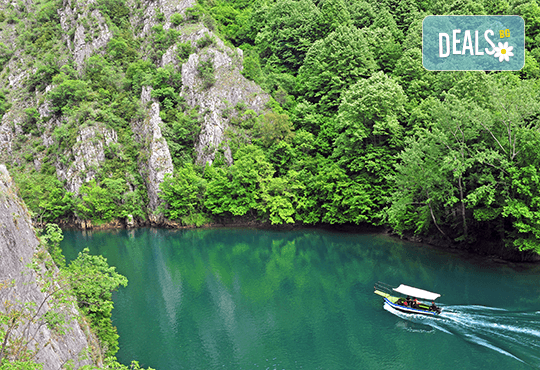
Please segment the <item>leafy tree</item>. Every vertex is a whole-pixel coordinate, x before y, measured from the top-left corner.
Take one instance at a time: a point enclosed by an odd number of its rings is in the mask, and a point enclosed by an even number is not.
[[[171,15],[170,19],[171,23],[175,26],[178,26],[183,23],[184,19],[184,18],[181,14],[177,13],[175,13]]]
[[[182,167],[178,168],[174,177],[167,173],[163,182],[160,186],[160,197],[167,202],[167,206],[163,211],[166,217],[173,220],[180,219],[186,216],[202,213],[204,202],[204,196],[206,188],[206,181],[197,174],[192,164],[186,164]]]
[[[306,224],[315,224],[321,222],[323,211],[321,207],[324,201],[320,189],[321,183],[317,181],[317,168],[315,164],[315,169],[310,169],[309,166],[305,166],[299,171],[290,170],[287,175],[289,186],[293,191],[295,196],[293,205],[295,210],[294,220]],[[326,163],[324,159],[319,159],[319,168],[325,167]]]
[[[203,82],[203,88],[208,89],[214,85],[216,81],[214,70],[214,66],[213,57],[206,60],[200,60],[197,69],[199,75]]]
[[[351,15],[349,12],[348,6],[344,0],[320,0],[317,5],[321,11],[320,20],[321,35],[325,36],[336,29],[341,25],[351,24]]]
[[[142,211],[140,207],[141,200],[137,193],[127,192],[127,186],[124,178],[105,178],[99,185],[94,178],[87,183],[82,185],[80,189],[80,195],[81,199],[76,203],[76,211],[78,215],[84,219],[90,219],[97,223],[108,222],[115,218],[125,218],[130,214],[134,216],[142,216]]]
[[[525,65],[521,71],[520,75],[522,79],[531,79],[535,78],[537,79],[540,75],[540,66],[539,66],[537,58],[534,57],[531,52],[530,52],[526,50],[525,53]]]
[[[106,189],[100,187],[94,179],[93,179],[86,184],[83,184],[80,189],[81,201],[77,205],[77,214],[85,219],[90,219],[108,221],[114,217],[115,209],[114,204]]]
[[[444,14],[461,15],[480,15],[487,14],[481,2],[478,2],[470,0],[453,0],[455,1],[446,3],[445,10]]]
[[[511,10],[510,4],[508,1],[504,0],[483,0],[483,5],[484,9],[488,9],[490,15],[508,15],[512,14],[510,8]],[[512,4],[516,6],[516,3]]]
[[[422,19],[426,16],[420,12],[419,5],[417,0],[401,0],[397,6],[396,10],[393,12],[396,25],[397,25],[400,30],[404,31],[409,29],[413,21],[418,18]]]
[[[57,221],[65,218],[73,212],[73,194],[66,191],[61,182],[57,180],[54,176],[32,172],[27,174],[19,174],[14,176],[15,180],[18,185],[20,194],[27,205],[34,214],[34,220],[40,223]]]
[[[128,81],[131,85],[132,90],[136,95],[140,95],[142,90],[142,86],[146,85],[150,85],[153,77],[154,72],[156,69],[155,65],[149,61],[138,60],[130,64],[127,69],[126,73],[126,77]]]
[[[111,60],[113,60],[122,65],[126,65],[138,59],[138,55],[136,50],[137,44],[131,40],[126,40],[122,37],[116,37],[111,39],[107,45],[108,52],[107,57]]]
[[[260,137],[261,142],[263,146],[268,147],[281,141],[289,142],[293,138],[292,126],[287,115],[270,112],[260,116],[259,116],[255,125],[254,130],[255,134]]]
[[[6,100],[6,96],[4,91],[0,90],[0,119],[6,111],[10,108],[10,102],[9,104]]]
[[[278,177],[284,176],[292,167],[295,164],[298,153],[292,145],[284,141],[278,141],[271,145],[268,149],[267,153],[267,157],[272,164],[276,170],[275,176]]]
[[[16,361],[11,361],[8,363],[3,364],[0,368],[2,370],[42,370],[43,368],[43,364],[39,364],[31,360],[29,361],[22,361],[14,360]]]
[[[177,45],[178,53],[178,57],[181,62],[182,63],[188,60],[189,57],[194,51],[190,40],[186,41],[188,42],[182,43],[178,43]]]
[[[25,109],[25,112],[26,116],[21,128],[25,134],[34,134],[35,136],[39,136],[39,131],[37,125],[37,123],[40,117],[39,112],[34,108],[33,107]]]
[[[391,33],[393,37],[397,42],[401,42],[403,37],[403,33],[401,29],[397,26],[396,19],[392,15],[390,10],[388,6],[381,6],[376,13],[375,18],[370,28],[376,29],[377,28],[387,28]]]
[[[223,215],[231,209],[232,195],[231,191],[233,187],[232,186],[230,177],[229,177],[225,168],[212,166],[208,166],[205,170],[205,177],[207,180],[207,189],[205,202],[205,206],[213,215]],[[249,207],[242,215],[246,213],[246,212],[253,207]],[[255,203],[251,204],[254,208]]]
[[[347,0],[347,8],[349,12],[351,19],[352,23],[356,28],[361,29],[365,27],[369,27],[372,23],[374,21],[376,12],[372,6],[368,1]]]
[[[57,224],[49,223],[45,227],[46,232],[40,236],[41,242],[46,246],[48,251],[56,265],[60,268],[65,267],[65,258],[62,253],[60,246],[60,243],[63,239],[63,235],[62,231]]]
[[[192,22],[196,22],[200,19],[201,19],[204,13],[204,9],[199,4],[195,4],[193,7],[186,9],[185,14],[185,19],[188,21]]]
[[[100,10],[107,15],[114,25],[120,28],[129,24],[129,20],[130,10],[123,0],[98,0],[98,5]]]
[[[200,119],[198,113],[194,110],[187,112],[182,112],[174,107],[161,113],[164,124],[162,133],[167,142],[175,168],[181,168],[184,163],[193,161],[195,143],[201,130]]]
[[[354,171],[362,167],[363,158],[358,156],[359,150],[365,146],[367,142],[377,146],[387,144],[394,148],[400,146],[403,134],[403,127],[400,123],[406,115],[404,108],[406,97],[400,85],[382,72],[378,72],[368,79],[359,81],[344,93],[338,115],[340,134],[336,141],[336,147],[334,155],[343,164],[347,166],[349,170]]]
[[[400,163],[396,165],[397,174],[394,179],[394,192],[391,206],[387,213],[386,221],[391,225],[395,231],[401,234],[405,231],[409,230],[419,234],[426,232],[433,225],[446,237],[446,233],[440,228],[440,196],[435,194],[442,189],[444,180],[440,177],[439,168],[430,158],[440,158],[439,146],[427,144],[425,139],[422,135],[419,139],[406,138],[406,150],[400,154]]]
[[[8,48],[5,44],[0,42],[0,71],[2,71],[4,67],[5,64],[7,64],[11,58],[13,54],[13,51]]]
[[[258,51],[251,49],[247,49],[244,53],[242,75],[247,78],[253,81],[257,82],[261,82],[261,74],[262,74],[260,61]]]
[[[422,49],[422,30],[423,18],[418,17],[412,21],[410,26],[405,35],[402,45],[406,46],[405,51],[411,49],[415,48]]]
[[[296,195],[293,189],[285,178],[277,178],[272,178],[267,181],[262,183],[261,192],[261,203],[258,207],[268,218],[272,224],[294,223],[294,216],[296,212],[293,204],[296,202]]]
[[[361,30],[364,34],[366,40],[374,54],[374,60],[378,65],[378,69],[388,73],[394,70],[394,67],[397,61],[402,55],[402,48],[399,42],[395,40],[393,35],[387,27],[379,28],[374,28],[372,27]]]
[[[300,100],[296,106],[292,118],[294,125],[298,128],[303,129],[315,135],[317,134],[322,124],[326,117],[319,113],[316,105],[305,100]]]
[[[329,118],[320,116],[317,117],[320,118],[321,126],[314,144],[316,148],[319,153],[326,157],[330,156],[333,151],[335,147],[334,144],[339,134],[339,131],[335,116]]]
[[[317,39],[318,31],[318,22],[320,15],[319,9],[315,6],[311,0],[279,0],[266,9],[265,8],[263,26],[256,36],[255,43],[260,51],[261,57],[265,62],[283,66],[285,69],[294,73],[301,66],[305,56],[312,43]]]
[[[339,104],[339,98],[342,92],[360,79],[368,77],[377,69],[372,52],[362,32],[353,26],[341,26],[322,40],[318,40],[312,45],[307,54],[304,63],[299,71],[298,78],[299,90],[309,102],[316,103],[323,113],[331,113],[336,111]]]
[[[239,149],[235,154],[235,161],[233,165],[226,170],[221,168],[215,168],[211,167],[205,172],[208,179],[207,192],[205,204],[212,214],[219,215],[225,215],[242,216],[248,214],[255,216],[260,202],[262,189],[265,183],[271,179],[274,173],[273,166],[267,160],[261,148],[252,145],[248,145]]]
[[[48,93],[49,98],[52,104],[52,110],[58,114],[69,114],[70,111],[80,103],[88,98],[90,93],[90,90],[87,82],[80,80],[76,80],[66,79]]]
[[[433,94],[433,83],[434,77],[432,72],[426,70],[422,64],[422,53],[420,48],[411,48],[403,53],[401,57],[397,62],[392,74],[403,88],[404,91],[409,99],[409,105],[412,109],[429,96]]]
[[[520,168],[512,167],[508,170],[512,183],[511,191],[517,195],[514,198],[509,200],[503,209],[502,216],[511,219],[513,228],[508,234],[509,238],[507,242],[522,251],[532,251],[540,255],[540,200],[538,196],[540,192],[540,175],[538,169],[538,164],[540,161],[540,153],[535,149],[536,155],[536,159],[534,164]],[[532,135],[538,140],[539,136],[537,133]]]
[[[524,2],[518,0],[513,4],[511,12],[506,14],[514,14],[522,16],[525,22],[525,43],[527,50],[531,50],[536,49],[538,53],[538,48],[540,45],[540,7],[536,0]]]
[[[112,326],[111,313],[113,307],[112,294],[118,287],[127,285],[127,278],[115,271],[115,268],[108,265],[107,261],[103,256],[89,255],[89,251],[86,247],[78,256],[67,268],[68,279],[72,282],[72,288],[77,300],[79,307],[82,311],[90,320],[90,324],[105,348],[106,354],[110,356],[115,354],[118,350],[118,336],[115,327]]]
[[[296,131],[293,140],[293,142],[295,149],[296,156],[302,159],[306,160],[311,157],[315,150],[314,143],[315,138],[313,134],[305,130],[301,129]]]
[[[319,168],[319,173],[317,174],[315,186],[322,199],[321,207],[323,211],[321,222],[332,224],[348,222],[349,220],[346,214],[350,210],[347,204],[348,200],[345,193],[349,189],[351,184],[351,180],[341,168],[334,163],[329,163],[323,168]]]
[[[175,44],[181,32],[173,28],[165,29],[161,23],[155,25],[151,28],[152,32],[153,44],[153,48],[151,49],[149,57],[156,64],[158,64],[166,50]],[[187,15],[187,9],[186,12]]]

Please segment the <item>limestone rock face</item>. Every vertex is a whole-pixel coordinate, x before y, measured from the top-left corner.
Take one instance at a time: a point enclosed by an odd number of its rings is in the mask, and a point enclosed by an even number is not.
[[[17,197],[9,174],[4,165],[0,165],[0,282],[16,281],[12,287],[1,287],[0,292],[0,311],[5,312],[25,303],[36,302],[38,308],[44,300],[44,305],[37,313],[35,322],[30,324],[27,337],[34,336],[39,346],[35,361],[43,364],[43,370],[56,370],[60,368],[69,360],[74,360],[74,368],[93,363],[89,360],[80,360],[79,355],[83,353],[95,339],[84,333],[88,328],[78,322],[78,313],[73,304],[67,304],[61,308],[61,312],[70,316],[66,331],[64,335],[43,324],[46,312],[50,309],[50,298],[46,301],[46,294],[42,293],[36,281],[36,276],[34,272],[26,267],[31,261],[34,254],[39,248],[39,242],[33,229],[28,211],[21,199]],[[14,332],[13,338],[20,337],[22,332]],[[15,307],[6,306],[6,302],[15,304]]]
[[[230,126],[230,119],[224,117],[224,111],[233,108],[239,103],[245,104],[246,108],[259,112],[263,111],[270,97],[257,85],[253,82],[248,80],[241,74],[243,54],[241,49],[234,50],[227,46],[210,30],[202,24],[183,24],[175,28],[181,33],[178,41],[183,43],[190,42],[194,50],[187,61],[183,62],[178,60],[176,43],[164,52],[159,63],[160,68],[171,63],[182,72],[182,95],[191,107],[199,107],[199,113],[204,116],[203,123],[199,137],[195,145],[197,164],[212,163],[219,148],[223,149],[226,161],[232,163],[231,153],[226,141],[225,132]],[[163,30],[176,27],[170,22],[170,18],[175,12],[184,15],[187,8],[195,6],[196,0],[145,0],[142,5],[144,10],[142,17],[132,17],[132,24],[140,29],[139,37],[148,36],[155,25],[163,23]],[[212,61],[215,79],[215,83],[209,88],[205,88],[198,69],[200,62]],[[199,47],[198,42],[205,37],[215,40],[212,44],[204,47]],[[156,16],[158,12],[164,15],[164,22],[157,22]]]
[[[90,6],[96,4],[96,0],[88,0],[83,4],[76,3],[73,5],[71,0],[68,0],[64,2],[64,8],[58,11],[62,28],[65,33],[64,39],[69,49],[72,53],[78,69],[82,67],[86,58],[92,55],[93,52],[101,48],[105,47],[113,35],[109,29],[103,16],[99,10],[95,9],[90,12]],[[71,39],[70,34],[74,31],[73,40]],[[83,19],[86,20],[84,24],[79,21]]]
[[[151,106],[146,111],[146,118],[142,121],[133,122],[131,128],[135,135],[138,142],[143,144],[145,155],[139,165],[141,174],[146,184],[149,200],[149,220],[155,224],[161,221],[162,216],[154,214],[161,202],[158,196],[159,190],[159,186],[163,181],[166,173],[173,174],[173,166],[168,145],[162,135],[160,125],[163,123],[160,116],[159,103],[151,97],[151,87],[144,86],[141,95],[141,102],[144,107]]]
[[[196,163],[213,163],[218,152],[223,152],[226,162],[233,163],[227,133],[236,130],[230,119],[239,117],[233,111],[239,106],[259,113],[264,111],[270,98],[262,89],[242,75],[242,51],[225,45],[212,31],[214,26],[206,20],[195,23],[190,20],[176,26],[170,20],[174,13],[185,15],[187,9],[196,5],[196,0],[127,0],[126,5],[130,11],[129,18],[141,57],[159,67],[173,67],[176,73],[181,73],[182,87],[175,91],[185,99],[188,108],[197,108],[202,127],[194,145]],[[104,162],[121,157],[124,149],[133,150],[131,141],[127,144],[123,130],[100,117],[101,122],[94,122],[94,118],[76,117],[72,115],[58,115],[47,95],[55,86],[48,80],[49,86],[41,86],[34,91],[27,82],[43,66],[22,45],[18,45],[18,29],[16,23],[4,22],[0,34],[0,41],[14,54],[4,66],[0,81],[9,90],[6,100],[10,106],[0,122],[0,160],[26,172],[34,170],[49,173],[56,171],[56,177],[65,184],[65,189],[78,195],[82,185],[100,175],[109,176],[103,173]],[[52,62],[72,79],[85,79],[85,60],[96,54],[106,55],[114,27],[101,10],[97,0],[64,0],[57,11],[63,32],[58,44],[58,58]],[[151,222],[158,222],[161,218],[153,214],[160,205],[159,187],[166,173],[173,173],[173,163],[166,139],[162,135],[163,123],[159,115],[159,102],[151,97],[151,87],[144,87],[139,104],[141,109],[130,124],[134,139],[140,144],[139,172],[144,180],[148,197],[147,213]],[[166,30],[174,29],[174,39],[164,46],[156,42],[156,31],[159,24]],[[202,63],[212,66],[213,83],[209,85],[202,77],[200,72]],[[32,130],[26,126],[30,107],[40,116]],[[17,3],[17,7],[23,6],[28,14],[34,12],[39,4],[29,0]],[[180,43],[191,43],[191,54],[179,56]],[[131,191],[140,180],[131,181],[127,178],[134,173],[131,167],[126,173],[126,180]],[[87,109],[97,117],[101,106],[89,104]],[[125,89],[123,75],[116,80],[118,90]],[[4,1],[0,7],[13,6]],[[69,140],[68,146],[61,140]],[[77,71],[68,66],[72,64]]]
[[[9,82],[11,103],[11,108],[2,118],[0,125],[0,161],[15,157],[15,163],[21,162],[13,152],[15,140],[23,134],[21,127],[25,118],[24,109],[31,107],[36,107],[42,121],[39,127],[42,131],[41,138],[45,147],[52,145],[54,141],[52,134],[55,128],[65,123],[64,117],[58,117],[51,113],[50,103],[44,94],[36,91],[35,100],[24,94],[24,85],[28,76],[35,72],[36,68],[29,70],[19,66],[26,63],[26,55],[19,48],[15,48],[18,59],[14,57],[9,61],[8,65],[10,72],[7,78]],[[75,62],[77,69],[81,70],[86,59],[94,53],[98,51],[104,52],[107,44],[112,36],[105,19],[98,9],[96,0],[88,0],[81,2],[65,0],[61,8],[57,10],[64,33],[62,37],[70,54]],[[104,160],[104,146],[117,141],[115,132],[100,125],[92,127],[88,126],[78,130],[76,146],[69,148],[59,155],[55,165],[58,179],[67,181],[66,189],[77,194],[82,183],[92,179]],[[45,153],[34,153],[34,167],[38,172],[41,168],[41,159]],[[54,86],[47,86],[45,93],[51,90]],[[26,10],[30,12],[30,1]],[[10,35],[3,30],[2,35]]]
[[[0,123],[0,161],[5,161],[6,156],[12,155],[13,153],[14,144],[18,136],[22,134],[21,124],[23,123],[24,115],[24,109],[31,105],[26,100],[18,99],[13,102],[13,107],[2,116]]]
[[[143,0],[141,6],[143,11],[141,16],[135,16],[131,17],[131,22],[134,27],[140,30],[136,37],[144,37],[148,35],[154,25],[158,24],[156,17],[158,12],[164,14],[165,20],[163,27],[165,29],[169,29],[172,25],[169,18],[175,13],[184,14],[185,10],[196,5],[196,0],[159,0],[155,1],[151,0]],[[131,7],[135,9],[135,1],[131,1]]]
[[[14,135],[11,128],[6,124],[1,124],[0,127],[0,153],[4,153],[5,156],[11,156],[12,154],[12,146]]]
[[[182,65],[182,81],[183,87],[182,94],[191,107],[200,106],[199,113],[203,114],[204,119],[198,141],[195,147],[198,164],[212,163],[218,148],[223,145],[226,161],[231,164],[232,160],[229,148],[226,144],[225,131],[229,126],[229,118],[224,117],[224,111],[233,108],[239,103],[243,103],[247,108],[258,112],[262,111],[269,100],[269,95],[263,92],[261,88],[253,82],[248,80],[240,73],[242,69],[242,59],[243,55],[241,49],[234,50],[228,47],[210,31],[204,27],[186,38],[196,44],[202,38],[213,38],[216,42],[210,46],[191,54],[187,62]],[[212,61],[215,79],[214,84],[207,89],[204,85],[198,70],[200,63]]]
[[[93,179],[98,169],[105,159],[105,147],[110,146],[117,143],[117,133],[112,129],[108,128],[101,124],[93,126],[80,127],[75,146],[66,150],[62,156],[68,160],[59,160],[56,165],[56,171],[58,179],[62,181],[66,180],[66,189],[77,195],[82,184]]]

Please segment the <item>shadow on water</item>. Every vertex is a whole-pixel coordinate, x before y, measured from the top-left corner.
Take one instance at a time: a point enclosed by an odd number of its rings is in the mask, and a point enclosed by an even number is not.
[[[387,304],[384,304],[384,309],[407,321],[399,323],[398,327],[411,331],[429,332],[431,327],[445,333],[457,336],[468,342],[496,351],[535,368],[540,367],[540,320],[540,311],[530,312],[509,311],[504,309],[474,305],[458,305],[442,306],[443,311],[439,317],[431,317],[419,314],[409,314],[396,310]]]

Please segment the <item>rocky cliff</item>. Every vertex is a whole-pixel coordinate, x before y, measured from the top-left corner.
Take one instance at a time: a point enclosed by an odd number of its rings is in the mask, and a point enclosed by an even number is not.
[[[214,26],[198,13],[195,0],[171,0],[111,2],[94,0],[49,0],[42,2],[0,3],[0,85],[5,87],[0,93],[0,145],[0,158],[14,174],[35,172],[54,176],[63,183],[64,189],[78,196],[82,186],[95,178],[99,186],[104,178],[122,178],[125,182],[125,192],[143,193],[144,211],[150,221],[159,222],[159,186],[167,173],[173,173],[175,158],[192,151],[193,161],[200,164],[212,163],[219,150],[228,164],[233,163],[226,133],[235,114],[229,114],[238,105],[258,113],[265,110],[270,96],[242,75],[242,51],[226,45],[219,39]],[[182,108],[174,106],[175,110],[192,110],[199,114],[197,135],[180,149],[173,152],[168,148],[180,134],[162,135],[177,121],[165,118],[165,109],[171,109],[170,99],[182,101]],[[156,82],[161,71],[181,76],[175,84],[169,81]],[[212,83],[205,81],[200,71],[203,63],[211,73]],[[160,95],[165,90],[169,92],[168,99]]]
[[[141,172],[145,181],[149,201],[148,205],[149,213],[149,220],[153,223],[157,223],[161,222],[161,216],[154,214],[161,202],[158,196],[159,186],[167,173],[173,174],[173,165],[169,149],[166,141],[161,134],[162,119],[161,121],[159,104],[156,100],[151,98],[151,88],[148,86],[144,86],[141,96],[141,101],[144,106],[150,106],[147,110],[145,119],[133,122],[132,129],[137,137],[137,141],[143,144],[143,149],[146,155],[146,160],[141,160],[139,164]]]
[[[83,365],[92,364],[89,348],[94,344],[88,328],[79,315],[73,303],[59,304],[49,294],[49,290],[44,290],[44,285],[38,283],[36,272],[28,267],[36,253],[47,254],[40,250],[40,243],[32,226],[29,213],[23,201],[17,196],[10,176],[4,165],[0,165],[0,312],[18,318],[19,325],[7,325],[9,336],[7,350],[3,353],[9,361],[21,357],[21,351],[18,355],[13,352],[22,343],[28,342],[27,350],[35,352],[34,361],[43,364],[43,369],[58,370],[70,361],[76,369]],[[66,318],[66,324],[61,328],[54,325],[53,314]],[[2,356],[0,348],[0,361]]]

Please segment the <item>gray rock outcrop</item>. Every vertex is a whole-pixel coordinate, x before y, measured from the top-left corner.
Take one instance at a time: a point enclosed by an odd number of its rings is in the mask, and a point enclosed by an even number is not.
[[[68,191],[78,194],[81,185],[93,179],[98,169],[105,160],[105,148],[117,143],[117,133],[112,129],[105,127],[102,123],[97,123],[93,126],[87,126],[79,128],[76,143],[72,148],[68,148],[63,154],[63,158],[68,160],[59,160],[56,164],[56,173],[59,180],[67,182],[65,186]]]
[[[136,140],[143,145],[145,153],[142,160],[139,164],[141,174],[145,182],[147,188],[149,200],[148,210],[150,223],[160,223],[162,216],[155,213],[161,202],[158,196],[159,192],[159,186],[163,181],[166,173],[173,174],[173,165],[168,145],[162,135],[160,126],[162,122],[160,115],[159,103],[155,99],[151,98],[151,87],[145,86],[142,91],[141,98],[142,105],[146,107],[150,105],[146,110],[146,118],[141,121],[136,121],[132,123],[132,130],[136,136]]]
[[[55,311],[68,316],[64,334],[46,324],[46,314],[51,308],[51,298],[47,298],[36,281],[36,273],[27,267],[36,252],[40,251],[40,243],[33,229],[28,211],[21,199],[17,196],[10,176],[4,165],[0,165],[0,311],[4,313],[20,309],[26,304],[34,302],[37,314],[25,330],[26,323],[10,334],[12,339],[21,338],[30,340],[29,348],[38,350],[35,361],[43,364],[43,370],[58,370],[69,361],[73,361],[74,368],[93,363],[88,359],[84,359],[89,344],[95,340],[89,333],[88,328],[80,318],[73,302],[56,307]],[[5,284],[14,280],[14,285]],[[45,302],[41,308],[41,302]]]
[[[234,50],[228,47],[210,31],[206,28],[202,28],[188,37],[196,44],[198,40],[207,37],[215,40],[214,44],[190,55],[188,61],[182,65],[182,95],[191,107],[200,106],[199,113],[203,114],[203,124],[195,149],[197,156],[196,162],[200,164],[212,163],[218,148],[223,146],[226,161],[232,165],[231,151],[226,143],[225,131],[230,125],[230,119],[223,114],[227,109],[231,109],[241,102],[246,108],[259,112],[265,109],[265,105],[269,100],[269,95],[263,92],[261,88],[253,82],[248,80],[241,74],[243,53],[241,49]],[[212,61],[215,81],[211,87],[205,88],[198,69],[200,62]]]
[[[99,10],[95,9],[90,11],[89,6],[97,3],[96,0],[88,0],[84,3],[76,3],[73,6],[71,0],[64,1],[64,8],[57,11],[60,16],[61,26],[64,32],[64,40],[72,54],[78,69],[80,70],[84,63],[85,59],[92,55],[96,50],[104,48],[113,36],[106,23],[105,19]],[[80,21],[84,19],[84,24]],[[73,36],[73,41],[71,38],[71,33]]]
[[[148,35],[151,30],[158,22],[156,17],[158,12],[164,15],[165,21],[163,27],[165,29],[169,29],[172,25],[170,21],[170,18],[174,13],[185,14],[185,10],[196,5],[196,0],[143,0],[140,6],[143,10],[142,15],[138,16],[131,16],[131,22],[134,27],[140,29],[140,31],[137,35],[137,37],[142,38]],[[131,3],[130,8],[136,8],[135,0],[128,0],[128,4]]]
[[[199,137],[195,145],[196,162],[200,164],[212,163],[219,148],[223,149],[226,161],[230,164],[232,160],[225,133],[230,126],[230,118],[225,117],[224,112],[234,107],[239,103],[244,104],[246,108],[258,112],[262,112],[270,98],[257,84],[247,79],[241,74],[243,54],[241,49],[233,49],[227,46],[209,29],[201,23],[193,24],[188,23],[175,28],[181,33],[177,42],[191,43],[193,51],[186,62],[179,61],[177,54],[177,44],[173,45],[164,52],[159,63],[160,68],[172,63],[182,74],[182,95],[190,107],[199,107],[199,112],[204,118]],[[157,13],[163,14],[163,30],[176,27],[169,20],[174,13],[185,15],[185,11],[197,3],[193,0],[145,0],[143,4],[144,14],[140,17],[132,17],[132,24],[140,29],[139,38],[148,35],[154,26],[160,24],[155,17]],[[210,88],[205,88],[198,69],[200,62],[212,60],[215,81]],[[212,44],[202,47],[198,43],[205,38],[213,40]]]

